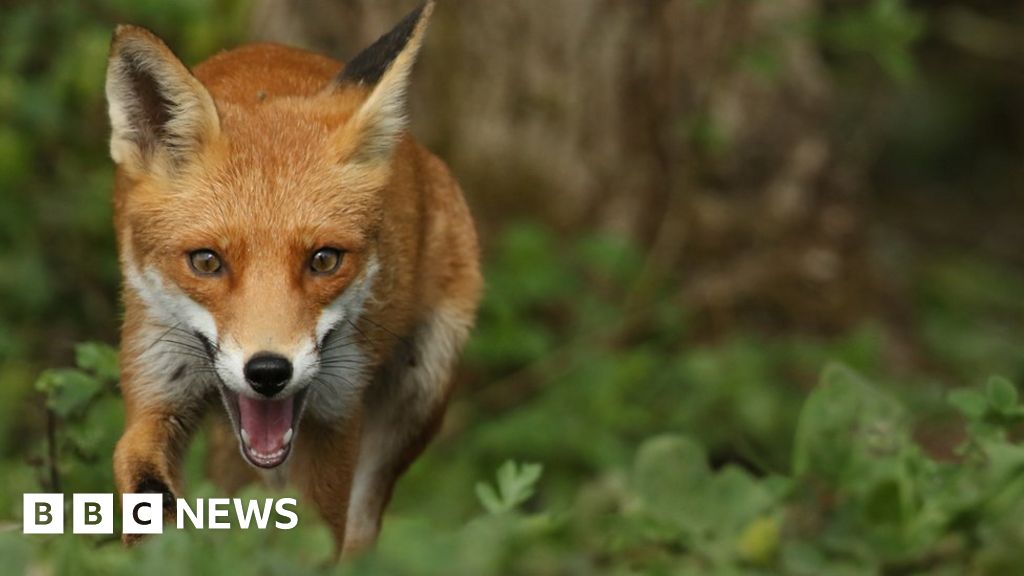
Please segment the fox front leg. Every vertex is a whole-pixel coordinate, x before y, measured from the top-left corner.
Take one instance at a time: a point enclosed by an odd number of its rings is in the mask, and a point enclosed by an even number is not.
[[[359,445],[359,435],[361,427],[361,414],[355,414],[346,418],[340,426],[311,420],[305,423],[297,444],[291,467],[296,482],[306,497],[312,501],[320,515],[331,530],[335,541],[335,559],[344,551],[345,533],[349,508],[349,497]]]
[[[163,495],[163,510],[165,519],[173,519],[175,512],[175,498],[180,492],[180,467],[182,455],[193,430],[196,418],[191,415],[184,416],[166,409],[150,408],[143,410],[127,408],[126,413],[126,429],[116,447],[113,460],[115,481],[118,494],[131,493],[158,493]],[[140,535],[122,534],[124,544],[131,544],[139,539]]]

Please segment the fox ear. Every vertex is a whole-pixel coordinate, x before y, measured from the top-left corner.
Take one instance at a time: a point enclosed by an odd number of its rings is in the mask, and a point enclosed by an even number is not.
[[[434,0],[428,0],[401,20],[394,28],[348,62],[335,81],[335,89],[349,87],[362,87],[368,90],[368,94],[344,129],[344,138],[349,146],[354,146],[349,162],[363,164],[388,163],[396,141],[406,125],[406,94],[411,70],[423,41],[428,23],[434,7]]]
[[[157,36],[139,26],[119,25],[115,31],[109,56],[106,83],[106,93],[112,130],[110,145],[111,156],[117,164],[130,170],[139,171],[159,167],[171,170],[180,165],[185,158],[219,133],[219,121],[213,99],[205,88]]]

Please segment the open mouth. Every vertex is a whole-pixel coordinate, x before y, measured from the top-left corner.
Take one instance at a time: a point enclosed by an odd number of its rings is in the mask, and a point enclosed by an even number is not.
[[[274,468],[280,465],[287,459],[296,436],[298,422],[305,397],[305,390],[284,398],[276,399],[263,399],[251,398],[237,393],[222,385],[220,389],[224,402],[238,438],[243,455],[253,465],[262,468]]]

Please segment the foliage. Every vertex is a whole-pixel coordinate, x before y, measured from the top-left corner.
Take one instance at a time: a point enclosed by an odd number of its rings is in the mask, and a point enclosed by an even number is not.
[[[662,303],[673,285],[664,278],[646,278],[651,310],[638,309],[625,324],[614,311],[638,289],[642,261],[629,245],[608,237],[590,237],[568,244],[531,225],[512,227],[493,248],[488,277],[504,282],[488,291],[466,369],[494,385],[473,387],[451,408],[453,425],[401,483],[377,552],[329,569],[330,537],[312,509],[300,509],[300,527],[293,531],[170,531],[127,552],[103,536],[24,537],[14,531],[0,535],[0,549],[22,566],[48,566],[60,573],[129,573],[144,565],[161,572],[219,574],[241,563],[254,572],[373,574],[744,574],[1005,573],[1022,567],[1013,552],[1022,542],[1013,517],[1024,509],[1024,453],[1012,433],[1024,417],[1016,386],[1004,377],[935,397],[929,389],[880,382],[882,338],[874,325],[833,340],[739,336],[714,346],[686,346],[686,314]],[[56,469],[65,491],[109,491],[111,483],[106,459],[121,428],[114,350],[91,343],[77,348],[77,368],[45,371],[36,382],[49,411],[58,418]],[[35,469],[10,461],[5,469],[15,482],[3,505],[17,523],[19,494],[45,488],[50,472],[46,441],[31,444],[40,458]],[[913,438],[920,415],[942,413],[944,427],[963,431],[955,455],[934,455]],[[218,493],[202,476],[202,438],[188,457],[189,496],[202,497]],[[507,337],[562,342],[564,349],[544,354],[511,346]],[[977,310],[1003,302],[999,292],[975,301]],[[805,389],[806,377],[825,365],[817,384]],[[242,497],[279,496],[253,486]],[[560,313],[537,314],[546,305]],[[516,286],[528,267],[532,277]]]
[[[509,460],[498,469],[496,488],[484,482],[477,482],[476,487],[476,494],[481,503],[488,512],[495,514],[510,512],[531,498],[534,492],[534,488],[542,473],[542,466],[538,464],[527,464],[520,466],[513,461]]]
[[[390,517],[379,551],[337,568],[343,574],[489,574],[636,573],[739,574],[1006,573],[1022,568],[1017,551],[1023,535],[1013,527],[1024,506],[1024,451],[1009,434],[1024,417],[1016,387],[1006,379],[994,377],[981,387],[952,391],[948,401],[963,416],[967,433],[954,460],[936,459],[913,442],[907,408],[884,389],[842,364],[828,366],[798,414],[791,467],[777,474],[730,464],[712,468],[704,444],[693,435],[661,434],[642,441],[629,459],[576,481],[573,494],[538,505],[533,491],[544,486],[540,465],[507,462],[499,468],[495,486],[480,481],[476,490],[483,507],[460,523],[442,529],[418,515]],[[324,573],[330,538],[311,510],[302,510],[303,523],[294,531],[169,532],[129,551],[82,537],[24,537],[12,532],[0,536],[0,548],[24,566],[43,564],[80,573],[130,573],[144,565],[201,574],[218,574],[237,561],[258,572]],[[103,379],[112,367],[109,350],[92,346],[79,348],[79,369],[45,373],[39,380],[55,411],[87,420],[90,412],[101,410],[95,398],[67,400],[65,387],[84,387],[113,398]],[[101,490],[106,479],[86,479],[84,471],[67,464],[63,476],[79,476],[81,490]],[[215,489],[201,482],[194,496],[211,495]],[[70,427],[68,435],[76,437],[99,423],[85,428]],[[90,457],[79,449],[67,461],[82,461]],[[259,497],[265,492],[251,488],[242,496]]]
[[[913,77],[915,69],[914,56],[911,51],[914,43],[924,34],[924,17],[912,9],[903,0],[872,0],[863,3],[839,4],[842,8],[822,20],[820,28],[825,45],[841,54],[862,54],[868,56],[887,74],[894,79],[905,81]]]
[[[93,2],[17,2],[0,4],[0,37],[4,38],[0,59],[0,383],[0,415],[6,419],[31,391],[32,377],[42,359],[46,365],[67,360],[73,343],[84,336],[112,338],[117,324],[116,294],[118,277],[111,223],[111,196],[113,172],[106,145],[107,128],[104,87],[107,52],[114,24],[122,21],[154,28],[189,64],[242,37],[247,2],[236,0],[188,0],[169,3],[157,0],[101,0]],[[0,450],[18,448],[0,443]]]

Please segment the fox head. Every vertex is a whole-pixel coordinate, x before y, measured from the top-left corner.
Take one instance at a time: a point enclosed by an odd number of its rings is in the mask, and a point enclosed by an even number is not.
[[[351,61],[328,82],[316,74],[265,72],[258,60],[243,71],[215,70],[201,83],[155,34],[134,26],[118,26],[111,46],[106,83],[111,129],[110,152],[118,168],[115,207],[120,255],[128,295],[143,305],[148,327],[161,354],[180,354],[173,366],[189,367],[199,376],[193,386],[206,382],[219,388],[247,459],[260,467],[275,467],[287,457],[307,396],[319,396],[315,409],[330,412],[341,392],[327,388],[345,383],[345,370],[359,364],[342,346],[371,295],[378,268],[376,245],[384,206],[380,195],[392,175],[394,151],[405,127],[406,86],[434,4],[428,1]],[[308,56],[299,65],[312,69],[333,66],[329,59]],[[166,375],[158,375],[163,396],[193,392],[172,388]]]

